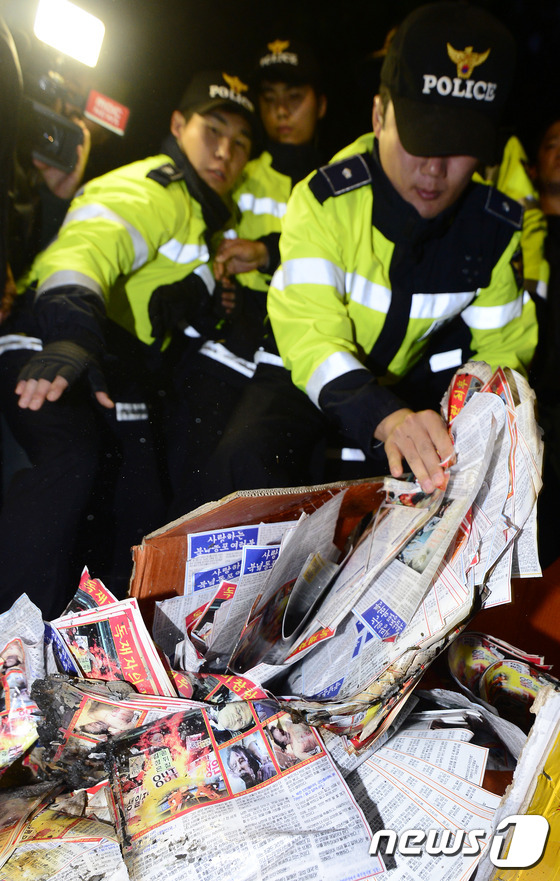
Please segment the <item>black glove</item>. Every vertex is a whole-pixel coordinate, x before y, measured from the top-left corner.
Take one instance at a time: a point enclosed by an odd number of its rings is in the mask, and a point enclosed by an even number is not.
[[[148,307],[148,312],[152,327],[152,334],[157,341],[161,341],[175,328],[182,329],[191,324],[204,336],[209,335],[209,330],[213,329],[215,322],[215,318],[212,312],[212,299],[204,282],[198,275],[192,273],[185,278],[176,282],[156,288],[152,294]]]
[[[20,372],[17,382],[33,379],[37,380],[44,379],[52,383],[57,376],[62,376],[72,386],[83,373],[87,370],[90,386],[94,392],[101,391],[107,392],[107,388],[97,360],[94,355],[76,343],[65,340],[61,340],[46,344],[42,351],[34,354]]]

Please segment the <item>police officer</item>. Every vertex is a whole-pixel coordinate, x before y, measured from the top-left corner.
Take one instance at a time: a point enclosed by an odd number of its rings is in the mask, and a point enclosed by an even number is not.
[[[214,265],[215,278],[221,287],[224,312],[222,326],[215,338],[205,340],[195,355],[187,354],[179,394],[188,400],[188,408],[173,408],[175,417],[185,415],[185,424],[172,420],[170,449],[175,497],[169,517],[177,517],[196,507],[205,498],[207,478],[206,461],[219,441],[239,397],[254,373],[257,361],[269,358],[280,362],[266,320],[266,297],[271,277],[279,262],[278,241],[288,199],[294,185],[320,164],[316,132],[327,107],[319,64],[311,47],[299,41],[276,39],[260,48],[252,79],[265,136],[264,150],[247,164],[232,194],[242,214],[236,229],[228,232],[218,249]]]
[[[556,515],[558,499],[560,495],[560,116],[557,112],[543,127],[536,137],[534,163],[531,168],[538,194],[540,206],[546,218],[547,233],[545,245],[545,252],[550,268],[550,278],[548,296],[542,313],[539,317],[541,328],[537,353],[532,366],[531,377],[537,396],[539,421],[544,433],[543,488],[538,500],[539,532],[539,555],[542,568],[553,563],[559,555]]]
[[[193,79],[171,118],[171,131],[160,154],[113,171],[88,183],[74,200],[57,240],[37,257],[32,268],[34,284],[18,301],[19,307],[2,327],[6,343],[0,362],[2,403],[14,434],[29,456],[34,467],[15,476],[0,517],[0,564],[3,608],[25,590],[48,616],[61,610],[73,585],[68,583],[68,562],[76,532],[94,478],[99,447],[99,410],[106,409],[112,431],[120,435],[123,462],[116,482],[126,487],[118,521],[127,516],[128,548],[140,538],[139,529],[155,528],[162,506],[158,496],[153,450],[143,458],[142,449],[150,447],[150,393],[153,389],[160,346],[151,329],[166,326],[165,311],[174,305],[155,299],[149,312],[152,294],[159,284],[196,273],[192,293],[193,314],[204,314],[209,298],[204,282],[216,234],[229,223],[232,206],[227,197],[250,155],[254,109],[247,86],[238,76],[207,70]],[[109,396],[99,368],[107,347],[111,349],[113,387]],[[127,474],[127,455],[135,445],[139,470]],[[87,387],[88,383],[101,407],[95,413]]]
[[[239,275],[242,283],[263,291],[267,290],[271,275],[279,261],[278,243],[282,219],[292,187],[319,165],[320,157],[317,141],[318,126],[327,109],[327,100],[323,91],[320,67],[311,47],[298,41],[276,39],[266,44],[259,54],[253,81],[257,93],[260,116],[265,134],[264,149],[257,158],[248,163],[235,189],[234,197],[242,213],[236,238],[228,238],[221,244],[216,257],[215,276]],[[260,276],[253,272],[261,269]]]
[[[317,439],[333,424],[362,449],[374,474],[381,470],[380,451],[394,477],[402,476],[405,461],[428,493],[444,481],[442,462],[454,454],[446,428],[436,410],[441,392],[429,376],[429,352],[438,332],[455,340],[463,362],[471,357],[526,371],[536,344],[534,305],[523,302],[520,252],[521,206],[495,189],[470,180],[479,161],[493,162],[498,121],[512,81],[513,38],[494,17],[474,6],[455,2],[418,7],[399,27],[382,66],[380,91],[373,106],[373,133],[340,152],[335,161],[295,187],[284,220],[280,246],[282,263],[271,284],[267,307],[286,371],[273,367],[256,375],[249,402],[237,411],[215,458],[214,498],[233,489],[302,484],[309,479],[309,453]]]

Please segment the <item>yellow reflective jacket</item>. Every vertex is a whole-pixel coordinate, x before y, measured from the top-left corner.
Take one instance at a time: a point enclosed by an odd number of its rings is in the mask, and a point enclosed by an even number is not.
[[[291,178],[273,167],[273,158],[270,152],[266,150],[247,164],[232,195],[241,213],[241,217],[235,231],[238,238],[257,240],[272,233],[280,233],[282,220],[285,214],[292,187]],[[262,272],[254,271],[238,275],[240,283],[253,290],[267,291],[272,275]]]
[[[363,449],[369,445],[376,426],[386,415],[403,405],[386,387],[406,375],[426,351],[435,332],[458,317],[465,332],[469,357],[526,371],[536,346],[537,330],[533,304],[523,300],[520,246],[523,208],[493,188],[472,182],[458,203],[432,220],[425,220],[395,192],[376,159],[373,134],[340,152],[334,161],[294,187],[283,223],[280,247],[282,262],[270,285],[268,309],[278,348],[295,384],[343,424],[353,421]]]
[[[104,298],[107,316],[147,345],[153,342],[148,306],[152,292],[159,286],[177,281],[197,269],[211,289],[213,285],[208,265],[209,255],[201,204],[189,193],[185,181],[174,167],[169,156],[161,154],[119,168],[89,182],[74,199],[56,240],[36,258],[26,283],[37,281],[37,296],[60,286],[76,284]]]
[[[536,296],[546,300],[549,268],[544,255],[544,248],[547,231],[546,219],[539,205],[539,195],[528,172],[528,158],[522,144],[516,136],[511,136],[505,146],[499,166],[485,170],[484,180],[496,186],[499,190],[520,203],[524,209],[521,245],[523,254],[524,286],[531,296]]]

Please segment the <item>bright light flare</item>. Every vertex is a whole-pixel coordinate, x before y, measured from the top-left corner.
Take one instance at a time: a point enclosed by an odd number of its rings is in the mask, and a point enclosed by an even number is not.
[[[69,0],[39,0],[34,26],[34,32],[38,39],[59,51],[91,67],[96,66],[105,32],[105,26],[101,20],[77,6]]]

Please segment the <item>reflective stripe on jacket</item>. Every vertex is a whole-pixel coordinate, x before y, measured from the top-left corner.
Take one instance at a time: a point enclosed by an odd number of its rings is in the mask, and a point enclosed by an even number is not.
[[[39,294],[62,285],[77,283],[104,298],[108,316],[144,343],[151,344],[153,340],[148,312],[148,304],[152,293],[158,286],[178,281],[209,260],[208,248],[204,237],[205,227],[200,204],[190,194],[184,180],[174,180],[166,186],[147,176],[153,170],[170,162],[170,157],[161,154],[119,168],[89,182],[74,199],[56,240],[35,259],[30,280],[37,280]]]
[[[272,155],[267,151],[263,151],[258,157],[247,164],[233,193],[233,198],[241,212],[241,218],[235,232],[238,238],[257,240],[271,233],[280,233],[282,220],[285,214],[292,186],[291,178],[272,167]],[[244,273],[237,276],[240,283],[253,290],[267,291],[271,275],[254,271],[249,273]]]
[[[294,187],[283,224],[280,246],[282,262],[270,285],[268,308],[279,351],[295,382],[317,405],[325,386],[354,371],[361,371],[362,385],[371,388],[360,400],[373,427],[378,422],[369,411],[376,408],[375,375],[381,384],[390,384],[404,376],[421,357],[433,333],[460,314],[470,338],[471,357],[526,372],[536,344],[537,334],[533,303],[523,303],[520,266],[521,207],[488,185],[471,183],[458,203],[433,220],[425,220],[396,193],[373,155],[373,134],[340,152],[333,162]]]

